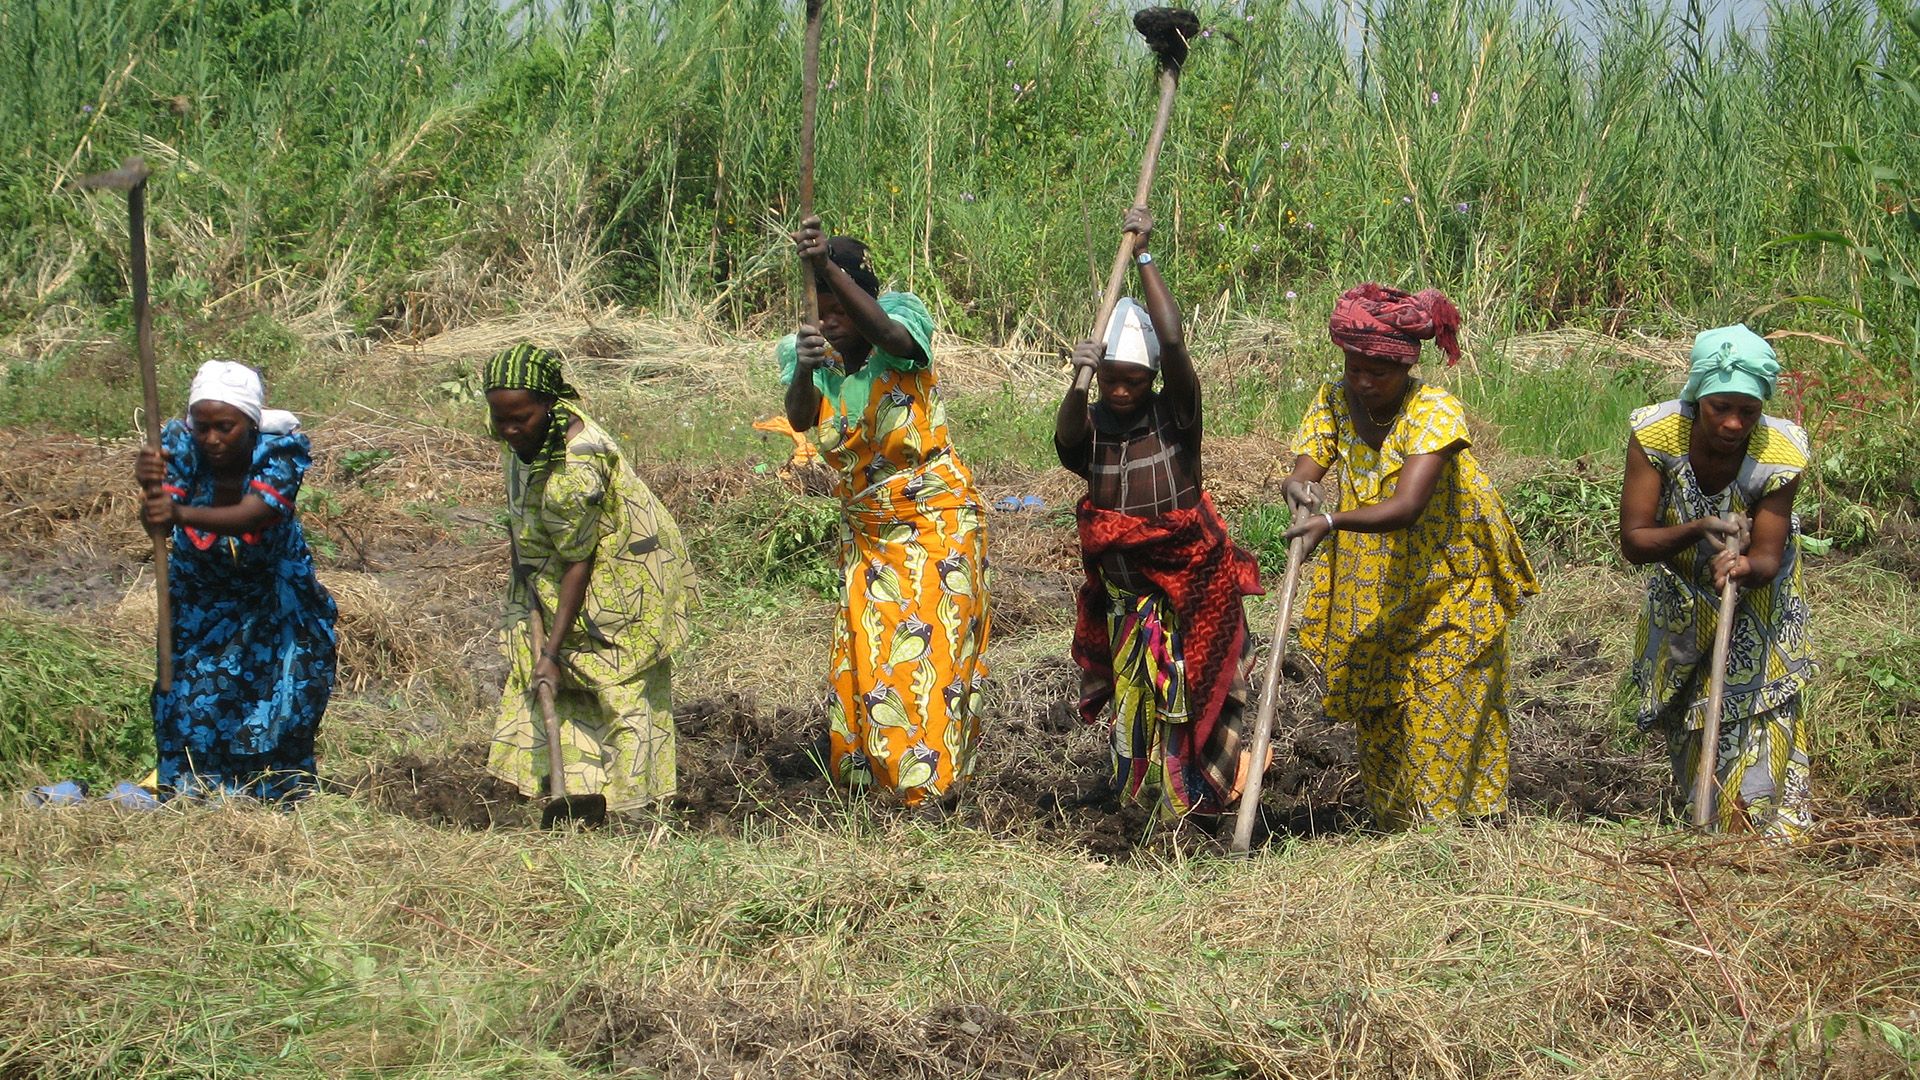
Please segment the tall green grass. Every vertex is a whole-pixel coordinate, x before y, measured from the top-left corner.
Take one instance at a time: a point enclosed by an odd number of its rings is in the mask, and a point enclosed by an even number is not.
[[[163,170],[152,186],[160,296],[181,310],[221,312],[262,303],[352,327],[417,329],[539,298],[616,300],[738,324],[793,310],[783,229],[793,220],[800,6],[781,0],[658,0],[501,4],[490,0],[20,0],[0,15],[0,322],[122,295],[118,209],[55,191],[67,177],[140,151]],[[1443,286],[1522,329],[1573,321],[1602,326],[1728,320],[1775,303],[1764,319],[1864,340],[1871,325],[1911,322],[1907,291],[1853,248],[1773,243],[1784,235],[1831,229],[1914,265],[1916,236],[1901,216],[1900,178],[1920,174],[1920,98],[1893,80],[1920,70],[1920,43],[1898,9],[1864,0],[1779,4],[1762,32],[1709,33],[1710,11],[1623,0],[1584,22],[1506,0],[1378,0],[1356,8],[1237,2],[1201,4],[1210,32],[1194,46],[1156,187],[1163,255],[1183,294],[1240,309],[1282,311],[1284,293],[1366,278]],[[869,237],[886,276],[933,298],[950,325],[986,338],[1071,338],[1091,308],[1088,259],[1103,265],[1151,112],[1151,67],[1119,6],[1095,0],[851,0],[829,3],[822,66],[819,203],[831,227]],[[1817,292],[1851,311],[1783,300]],[[1365,26],[1363,54],[1350,51],[1347,26]]]

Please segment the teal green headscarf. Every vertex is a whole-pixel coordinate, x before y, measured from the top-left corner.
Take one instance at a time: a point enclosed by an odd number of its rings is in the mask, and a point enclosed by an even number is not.
[[[1682,402],[1694,402],[1704,396],[1723,393],[1739,393],[1765,401],[1773,395],[1781,369],[1773,347],[1763,338],[1744,325],[1736,325],[1699,332],[1694,341],[1688,378],[1681,395]]]

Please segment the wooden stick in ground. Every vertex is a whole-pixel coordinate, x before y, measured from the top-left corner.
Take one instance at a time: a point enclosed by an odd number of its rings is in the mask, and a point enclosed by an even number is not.
[[[1730,578],[1721,588],[1718,619],[1710,662],[1708,701],[1701,734],[1699,758],[1692,794],[1692,824],[1697,828],[1705,829],[1713,823],[1719,735],[1725,694],[1727,659],[1738,600],[1739,584]],[[1736,535],[1726,539],[1726,549],[1738,555],[1743,548],[1742,538]]]
[[[1133,203],[1133,208],[1142,209],[1146,207],[1157,165],[1157,160],[1168,124],[1179,77],[1178,67],[1162,67],[1160,74],[1160,100],[1142,163]],[[1133,258],[1136,239],[1132,234],[1124,234],[1117,249],[1091,335],[1095,339],[1101,338],[1105,333],[1124,286],[1129,266]],[[1093,371],[1091,367],[1081,367],[1075,374],[1074,389],[1085,391],[1091,381]]]
[[[822,27],[824,0],[807,0],[803,52],[802,116],[800,136],[799,217],[803,221],[814,215],[814,166],[816,139],[815,135],[818,93],[818,59]],[[819,319],[818,286],[810,266],[803,264],[803,279],[806,307],[806,321],[817,325]]]
[[[148,447],[159,449],[161,417],[158,396],[156,364],[152,335],[144,199],[145,186],[150,173],[142,157],[127,158],[118,170],[81,178],[77,185],[82,188],[125,191],[128,203],[131,282],[136,330],[136,344],[143,385],[145,439]],[[150,527],[156,583],[156,687],[161,694],[171,691],[173,663],[172,651],[169,558],[170,527]]]
[[[552,683],[534,679],[535,687],[544,720],[549,761],[549,799],[563,803],[567,800],[560,740],[560,728]],[[530,631],[536,668],[545,648],[546,638],[543,615],[539,598],[535,593],[533,584],[530,579],[526,584],[529,600]]]
[[[1304,539],[1296,539],[1290,543],[1287,564],[1281,590],[1280,603],[1250,751],[1251,755],[1247,778],[1239,800],[1239,806],[1230,851],[1235,854],[1245,854],[1249,849],[1260,800],[1276,711],[1287,639],[1291,626],[1294,596],[1304,557]]]

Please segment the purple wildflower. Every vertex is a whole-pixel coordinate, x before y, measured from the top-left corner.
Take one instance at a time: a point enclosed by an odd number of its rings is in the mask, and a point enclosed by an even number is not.
[[[1457,213],[1464,215],[1470,212],[1472,205],[1468,202],[1460,202],[1455,205],[1455,209]]]
[[[1293,144],[1289,141],[1283,141],[1280,145],[1280,149],[1283,151],[1287,151],[1291,149]]]
[[[973,203],[976,197],[972,192],[963,192],[960,197],[963,203]]]
[[[92,114],[94,111],[94,106],[91,104],[84,104],[81,109],[83,114]]]
[[[1286,300],[1291,301],[1297,299],[1297,293],[1293,290],[1287,290],[1284,295]]]
[[[1430,106],[1438,106],[1440,99],[1440,94],[1436,91],[1430,92],[1428,102]]]
[[[1403,204],[1411,204],[1413,200],[1411,196],[1403,195],[1401,199]]]

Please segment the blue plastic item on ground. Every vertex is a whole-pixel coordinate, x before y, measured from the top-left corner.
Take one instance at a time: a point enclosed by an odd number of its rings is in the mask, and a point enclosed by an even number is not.
[[[157,797],[134,782],[128,781],[121,781],[102,799],[122,809],[146,811],[159,808],[162,804]]]
[[[78,805],[86,801],[87,794],[83,786],[77,782],[69,780],[53,784],[37,786],[25,795],[25,802],[28,807],[56,807]]]
[[[1003,497],[994,503],[995,509],[1003,511],[1012,511],[1035,510],[1045,507],[1044,500],[1038,495],[1029,494]]]

